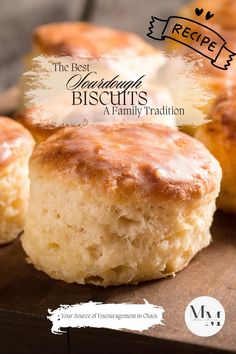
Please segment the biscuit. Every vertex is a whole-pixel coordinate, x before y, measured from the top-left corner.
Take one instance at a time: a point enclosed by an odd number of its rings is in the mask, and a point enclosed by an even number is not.
[[[180,12],[181,16],[186,17],[192,19],[196,21],[203,20],[205,16],[204,15],[206,11],[210,11],[215,16],[211,18],[211,26],[218,27],[219,31],[222,30],[232,30],[236,29],[236,23],[234,17],[235,17],[236,5],[235,0],[221,0],[217,1],[213,0],[195,0],[183,6]],[[195,12],[195,8],[203,8],[205,11],[202,17],[197,16]],[[205,19],[204,24],[209,26],[209,24]]]
[[[61,279],[69,283],[76,282],[80,284],[88,283],[105,286],[132,283],[165,277],[183,269],[197,252],[209,245],[211,238],[209,230],[215,208],[215,200],[220,189],[221,170],[218,162],[200,142],[174,129],[155,124],[117,124],[105,125],[100,124],[81,128],[65,128],[54,134],[36,148],[30,162],[30,177],[31,183],[30,200],[22,242],[23,247],[30,260],[38,270],[42,270],[55,279]]]
[[[212,121],[204,125],[198,127],[194,136],[203,143],[219,161],[222,168],[223,175],[220,194],[217,203],[217,207],[227,212],[231,212],[236,213],[236,158],[235,160],[236,152],[236,87],[232,87],[231,89],[225,89],[218,98],[213,107],[209,116]]]
[[[25,110],[18,111],[14,117],[16,121],[23,125],[26,129],[30,131],[30,132],[34,138],[36,143],[38,144],[44,141],[45,140],[54,133],[60,129],[60,128],[51,127],[47,125],[37,125],[37,124],[33,122],[32,115],[32,109],[25,109]]]
[[[191,19],[197,22],[201,19],[201,23],[215,31],[225,40],[227,48],[236,53],[236,22],[235,20],[236,0],[222,0],[218,1],[212,0],[195,0],[188,3],[181,8],[179,15],[183,17]],[[211,93],[213,97],[203,108],[202,112],[208,116],[214,106],[217,97],[229,86],[233,84],[236,71],[236,65],[235,61],[231,61],[229,70],[221,70],[213,65],[211,61],[203,57],[199,54],[193,51],[193,49],[174,41],[168,41],[168,49],[177,50],[180,55],[186,56],[193,61],[199,62],[200,59],[201,64],[198,70],[199,75],[198,80],[207,91]],[[221,50],[220,59],[222,66],[226,64],[229,58],[229,52]],[[195,135],[196,131],[196,127],[184,127],[183,131],[191,135]],[[205,9],[201,17],[197,16],[194,8]],[[209,11],[214,15],[208,22],[205,18],[206,12]],[[190,39],[189,45],[194,47],[193,43]],[[196,25],[196,31],[199,25]]]
[[[28,173],[28,161],[34,145],[33,139],[28,131],[22,126],[11,119],[4,117],[0,117],[0,244],[8,243],[16,238],[23,229],[24,217],[27,204],[29,184]]]
[[[156,53],[155,48],[146,43],[143,39],[136,34],[84,22],[65,22],[63,23],[53,23],[40,26],[34,31],[33,40],[36,52],[53,55],[51,54],[81,55],[88,56],[93,58],[100,57],[107,54],[112,55],[124,54],[137,55],[146,55]]]

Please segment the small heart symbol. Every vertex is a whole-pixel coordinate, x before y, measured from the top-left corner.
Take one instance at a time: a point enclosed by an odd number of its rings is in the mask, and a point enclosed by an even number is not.
[[[203,13],[204,10],[202,9],[196,8],[195,11],[196,15],[199,16]]]
[[[206,20],[208,20],[214,16],[214,14],[211,14],[209,10],[206,15]]]

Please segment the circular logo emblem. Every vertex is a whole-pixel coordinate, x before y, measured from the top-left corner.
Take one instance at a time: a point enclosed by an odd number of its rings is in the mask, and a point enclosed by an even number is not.
[[[214,335],[219,332],[222,328],[224,324],[225,320],[225,312],[223,307],[219,301],[212,297],[206,296],[202,296],[192,300],[187,306],[185,312],[185,322],[189,330],[193,333],[198,336],[205,337],[209,337]]]

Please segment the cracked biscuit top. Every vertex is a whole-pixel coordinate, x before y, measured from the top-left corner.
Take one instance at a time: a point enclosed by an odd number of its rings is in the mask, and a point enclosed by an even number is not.
[[[133,193],[184,200],[189,200],[202,197],[217,188],[222,173],[218,162],[200,142],[176,130],[161,125],[142,123],[114,123],[105,125],[99,124],[91,126],[63,128],[37,147],[31,159],[31,166],[39,166],[40,170],[46,169],[59,178],[69,178],[73,181],[78,181],[82,183],[100,183],[107,191],[114,192],[128,196]]]

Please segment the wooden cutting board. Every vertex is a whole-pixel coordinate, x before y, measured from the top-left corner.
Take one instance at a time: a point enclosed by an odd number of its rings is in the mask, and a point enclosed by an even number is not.
[[[25,255],[18,240],[13,243],[0,248],[0,354],[57,354],[64,353],[77,354],[81,353],[128,354],[177,353],[236,353],[236,216],[217,212],[214,221],[212,228],[213,241],[211,245],[196,256],[187,268],[172,278],[146,282],[136,286],[126,286],[103,288],[92,286],[82,286],[53,280],[43,273],[36,270],[30,265],[25,262]],[[142,333],[87,328],[81,329],[69,329],[65,335],[55,335],[51,333],[51,322],[46,318],[48,308],[55,309],[61,304],[71,304],[93,300],[108,303],[119,303],[124,302],[143,303],[143,298],[151,303],[162,306],[165,310],[164,317],[165,326],[156,326]],[[184,321],[184,312],[187,305],[193,298],[204,295],[213,296],[221,302],[225,309],[226,315],[225,325],[219,333],[214,336],[207,338],[198,337],[191,333],[187,328]]]

